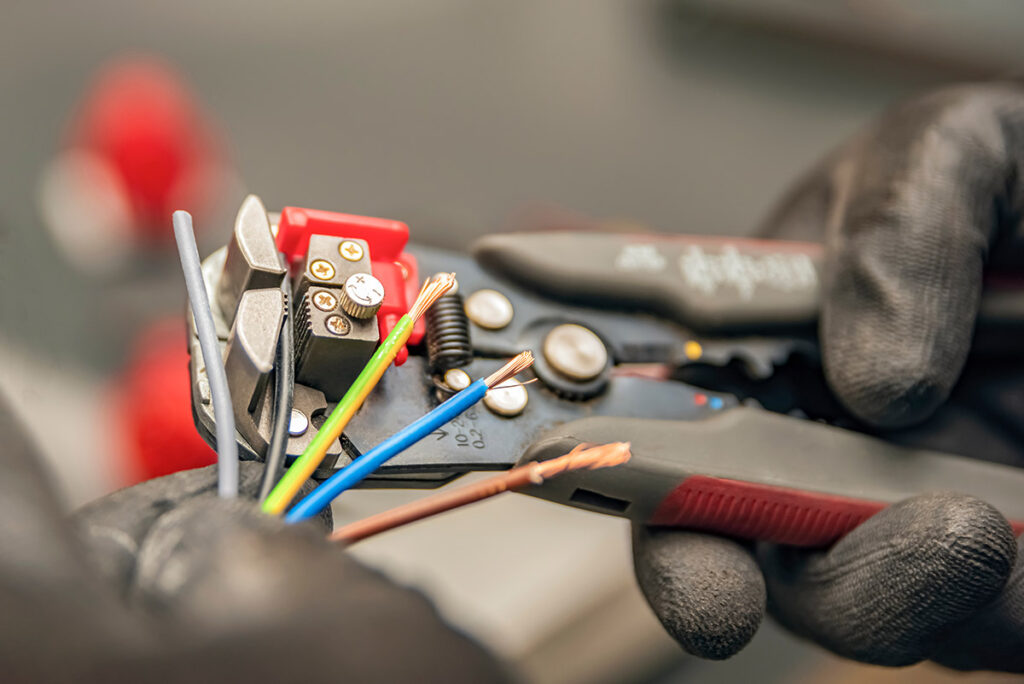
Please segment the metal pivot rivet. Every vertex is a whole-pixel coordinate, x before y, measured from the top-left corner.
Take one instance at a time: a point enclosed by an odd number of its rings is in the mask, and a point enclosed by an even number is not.
[[[483,328],[494,330],[502,329],[512,321],[514,313],[512,304],[508,298],[500,292],[490,289],[483,289],[475,292],[466,299],[464,305],[464,310],[468,318],[477,325]]]
[[[503,383],[498,387],[488,390],[483,401],[484,405],[495,414],[507,417],[513,417],[521,414],[528,404],[528,393],[526,387],[520,382],[513,378]]]
[[[312,300],[315,306],[322,311],[328,312],[334,310],[338,304],[338,300],[332,293],[325,291],[317,291],[312,296]]]
[[[602,340],[593,332],[587,328],[577,324],[562,324],[552,329],[545,338],[543,345],[544,359],[558,372],[572,379],[582,381],[590,380],[598,376],[608,364],[608,352]]]
[[[461,391],[470,385],[472,381],[469,375],[462,369],[455,368],[447,371],[444,375],[444,384],[454,391]]]
[[[359,243],[349,240],[345,240],[340,243],[339,248],[339,254],[345,259],[349,261],[356,262],[362,259],[364,254],[364,248]]]
[[[326,281],[334,277],[335,273],[335,267],[329,262],[322,259],[317,259],[312,262],[309,267],[309,272],[317,279]]]
[[[293,409],[290,416],[289,423],[289,436],[296,437],[303,435],[308,430],[309,424],[309,420],[303,412],[297,409]]]
[[[344,317],[337,315],[329,316],[325,322],[326,329],[335,335],[342,336],[348,334],[351,328],[350,322]]]

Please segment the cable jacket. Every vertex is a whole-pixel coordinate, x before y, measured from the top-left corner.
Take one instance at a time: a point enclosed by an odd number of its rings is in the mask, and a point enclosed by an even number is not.
[[[191,214],[180,210],[174,212],[172,220],[176,240],[192,313],[209,382],[215,421],[218,459],[218,492],[221,498],[235,498],[238,494],[239,463],[233,409],[222,354],[217,336],[211,308],[204,280],[193,228]]]
[[[279,514],[286,509],[304,482],[309,479],[323,460],[330,445],[340,436],[351,419],[381,378],[411,334],[414,322],[407,313],[399,321],[363,369],[299,458],[294,462],[263,503],[262,508],[265,513]]]
[[[258,500],[262,501],[266,499],[273,487],[283,474],[289,436],[289,431],[294,395],[294,333],[290,302],[291,298],[289,280],[286,276],[282,285],[285,299],[285,314],[278,343],[276,365],[274,411],[270,442],[266,453],[264,470],[258,495]]]
[[[484,379],[479,379],[428,413],[390,437],[334,474],[311,493],[297,503],[286,515],[285,520],[290,523],[298,522],[312,517],[328,506],[339,494],[355,486],[389,460],[470,408],[482,399],[489,388]]]

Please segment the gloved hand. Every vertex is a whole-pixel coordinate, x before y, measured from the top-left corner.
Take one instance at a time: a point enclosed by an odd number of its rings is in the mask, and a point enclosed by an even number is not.
[[[425,597],[396,585],[358,563],[323,537],[329,519],[291,526],[261,513],[252,498],[262,467],[254,463],[242,463],[241,485],[250,498],[226,501],[216,498],[216,467],[179,473],[117,492],[80,510],[72,523],[64,516],[31,448],[9,411],[0,401],[0,549],[0,668],[5,682],[189,682],[286,682],[503,681],[506,677],[496,662],[475,643],[444,625]]]
[[[970,362],[965,370],[986,270],[1020,268],[1021,209],[1024,202],[1024,88],[1015,84],[986,84],[945,89],[898,105],[827,158],[788,194],[760,233],[767,237],[825,241],[824,305],[819,330],[825,376],[836,398],[868,429],[905,443],[1024,465],[1024,375],[1021,362]],[[689,653],[723,659],[740,650],[755,633],[766,609],[788,629],[845,657],[893,667],[930,659],[955,668],[1024,672],[1024,552],[1004,518],[989,505],[966,496],[946,493],[920,496],[884,509],[828,550],[808,551],[763,544],[753,547],[703,534],[641,529],[635,531],[635,562],[639,584],[666,628]]]

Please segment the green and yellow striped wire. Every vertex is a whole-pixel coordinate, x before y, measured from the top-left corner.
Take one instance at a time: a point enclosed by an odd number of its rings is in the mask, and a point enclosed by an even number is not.
[[[409,313],[403,315],[384,341],[378,348],[299,458],[294,462],[262,503],[262,511],[271,514],[281,514],[289,505],[304,482],[309,479],[323,460],[330,445],[338,438],[410,337],[416,320],[441,296],[455,284],[454,274],[445,274],[426,284]]]

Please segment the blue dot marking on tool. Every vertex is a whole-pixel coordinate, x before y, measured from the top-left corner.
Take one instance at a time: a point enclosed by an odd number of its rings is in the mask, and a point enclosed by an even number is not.
[[[718,410],[722,408],[724,403],[721,397],[710,397],[708,403],[709,407],[713,410]]]

